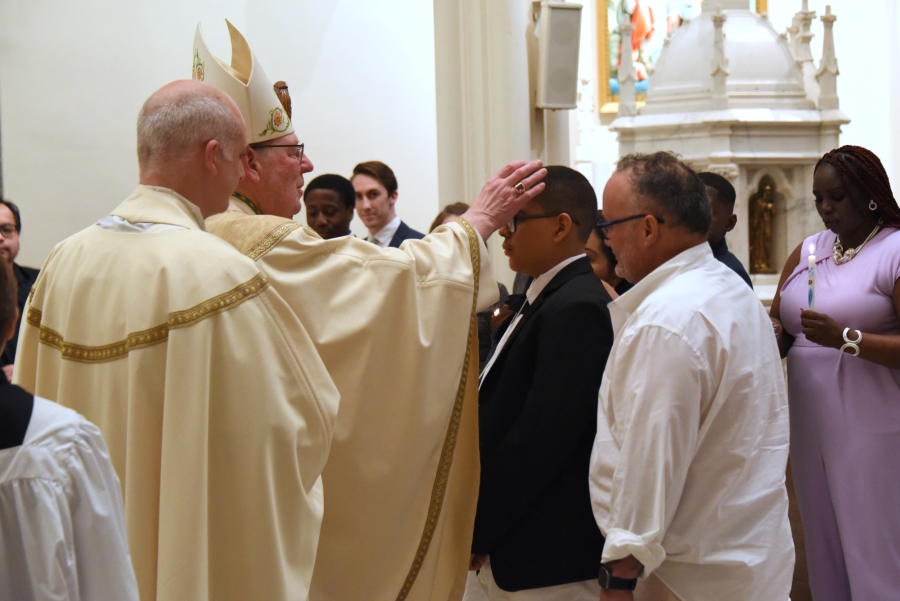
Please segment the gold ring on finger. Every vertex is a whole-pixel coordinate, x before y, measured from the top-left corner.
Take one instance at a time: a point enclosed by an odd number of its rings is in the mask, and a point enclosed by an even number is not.
[[[526,190],[525,186],[522,182],[518,182],[520,183],[515,184],[514,188],[517,193],[519,194],[523,194]]]

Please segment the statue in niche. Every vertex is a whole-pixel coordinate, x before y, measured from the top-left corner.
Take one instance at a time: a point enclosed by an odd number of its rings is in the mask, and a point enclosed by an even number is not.
[[[773,221],[776,210],[776,185],[773,179],[767,175],[760,180],[758,191],[749,198],[749,231],[750,239],[749,243],[750,269],[751,273],[770,274],[778,273],[773,264],[772,248],[773,244]]]

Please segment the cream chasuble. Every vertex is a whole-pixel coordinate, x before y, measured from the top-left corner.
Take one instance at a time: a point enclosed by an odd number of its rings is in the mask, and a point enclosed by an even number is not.
[[[141,186],[113,212],[122,230],[92,226],[60,243],[48,258],[33,289],[19,341],[15,379],[23,388],[72,408],[100,427],[122,485],[132,557],[142,601],[306,600],[321,524],[322,501],[318,478],[327,458],[339,396],[301,323],[255,265],[219,239],[206,233],[197,208],[169,190]]]
[[[241,202],[233,199],[231,210],[206,220],[209,231],[223,237],[256,262],[274,287],[302,320],[342,396],[331,452],[323,475],[326,504],[321,538],[310,596],[310,601],[445,601],[463,598],[479,480],[477,417],[477,337],[473,312],[496,301],[498,290],[486,264],[486,247],[470,225],[462,221],[445,226],[423,240],[406,242],[400,249],[382,249],[351,236],[326,241],[298,222],[272,216],[256,216]]]

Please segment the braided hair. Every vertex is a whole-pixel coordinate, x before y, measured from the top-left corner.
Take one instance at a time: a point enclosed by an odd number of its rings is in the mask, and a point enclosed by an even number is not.
[[[863,191],[867,199],[874,200],[877,205],[876,215],[882,218],[885,226],[900,227],[900,208],[892,193],[888,176],[881,162],[876,155],[869,150],[858,146],[846,145],[826,153],[816,164],[815,171],[824,163],[832,166],[837,172],[844,185],[853,184]]]

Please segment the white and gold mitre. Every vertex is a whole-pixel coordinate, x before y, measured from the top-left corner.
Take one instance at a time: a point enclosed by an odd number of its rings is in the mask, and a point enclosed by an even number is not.
[[[192,78],[213,85],[228,94],[238,106],[248,127],[248,139],[251,144],[277,139],[295,132],[291,121],[275,93],[272,85],[242,34],[226,19],[230,35],[232,50],[231,65],[227,64],[213,55],[203,39],[199,22],[195,34]]]

